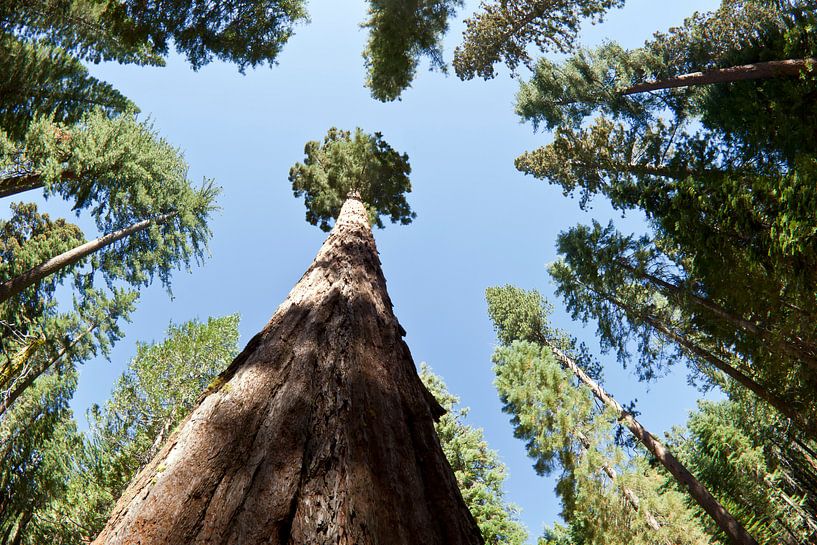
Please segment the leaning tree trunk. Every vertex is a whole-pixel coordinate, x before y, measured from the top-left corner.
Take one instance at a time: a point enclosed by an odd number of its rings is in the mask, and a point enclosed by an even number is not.
[[[817,64],[817,58],[807,58],[770,61],[710,70],[685,74],[657,81],[640,83],[622,90],[620,94],[627,95],[672,88],[707,85],[712,84],[783,77],[798,77]]]
[[[21,274],[0,284],[0,303],[5,301],[63,268],[72,265],[99,250],[133,234],[144,230],[154,225],[166,223],[179,214],[174,211],[150,219],[144,220],[85,243],[51,258]]]
[[[601,469],[619,489],[625,501],[633,511],[642,513],[646,522],[653,531],[660,531],[661,525],[649,510],[641,507],[639,498],[632,489],[619,483],[617,473],[613,467],[606,463],[602,463]],[[584,452],[590,452],[591,444],[588,438],[581,431],[577,431],[577,436]]]
[[[359,200],[349,199],[316,259],[269,322],[200,399],[196,407],[149,464],[136,477],[117,504],[96,544],[160,543],[164,545],[189,544],[383,544],[483,544],[476,522],[466,507],[434,430],[434,421],[445,412],[421,383],[399,325],[392,310],[365,208]]]
[[[596,398],[616,413],[619,422],[628,428],[633,435],[675,479],[690,495],[693,499],[713,520],[735,545],[758,545],[757,541],[745,529],[731,514],[664,445],[641,424],[630,412],[626,410],[596,382],[586,374],[576,362],[551,342],[546,340],[547,346],[551,349],[557,361],[572,372],[583,384],[589,388]]]
[[[10,176],[4,178],[0,178],[0,198],[11,196],[27,191],[43,187],[44,183],[42,177],[38,174],[22,174],[24,175]]]

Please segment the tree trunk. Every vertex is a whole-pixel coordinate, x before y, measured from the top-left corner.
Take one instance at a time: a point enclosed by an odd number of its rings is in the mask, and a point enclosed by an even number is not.
[[[76,247],[52,258],[6,282],[0,284],[0,303],[1,303],[18,294],[28,287],[40,281],[49,275],[63,268],[74,264],[91,254],[121,239],[148,228],[152,225],[165,223],[177,215],[177,212],[171,212],[136,223],[128,227],[108,234]]]
[[[806,59],[797,59],[770,61],[691,73],[652,82],[646,82],[632,86],[621,91],[622,96],[651,91],[673,88],[735,82],[740,81],[786,77],[797,77],[804,71],[817,64],[817,58],[808,58]]]
[[[609,395],[578,366],[575,361],[550,342],[547,343],[558,361],[572,372],[582,383],[586,385],[599,400],[617,413],[618,418],[664,467],[716,523],[720,529],[726,533],[735,545],[758,545],[756,541],[743,527],[675,457],[661,442],[644,428],[631,413],[627,411]]]
[[[757,336],[776,346],[788,356],[794,358],[812,369],[817,371],[817,358],[809,349],[809,343],[804,342],[794,343],[788,340],[777,340],[770,337],[770,332],[751,321],[735,315],[720,305],[714,302],[656,276],[645,272],[640,272],[625,262],[620,262],[622,266],[635,275],[651,283],[660,291],[666,294],[687,298],[700,307],[706,309],[727,323],[736,328]]]
[[[27,175],[11,176],[0,179],[0,198],[6,197],[34,189],[43,187],[44,185],[41,176],[37,174],[25,174]]]
[[[479,529],[464,503],[436,435],[433,423],[445,412],[421,383],[388,295],[364,205],[357,199],[348,199],[334,227],[312,264],[270,321],[205,393],[152,461],[136,476],[117,504],[96,544],[160,543],[164,545],[199,544],[262,544],[404,545],[483,544]]]
[[[70,343],[62,348],[52,360],[38,369],[33,369],[24,376],[19,384],[15,383],[18,381],[12,381],[10,388],[5,394],[0,402],[0,417],[4,414],[21,394],[34,383],[34,381],[66,355],[71,350],[85,337],[93,332],[99,324],[93,324],[80,334]]]
[[[640,505],[640,501],[637,495],[630,488],[616,483],[617,479],[617,473],[614,468],[607,464],[602,464],[601,468],[604,473],[610,478],[612,482],[618,486],[627,504],[636,512],[641,512],[650,528],[655,531],[661,530],[661,525],[648,509],[642,509]],[[579,430],[576,435],[585,452],[590,449],[590,442],[586,436]]]
[[[705,349],[686,337],[672,330],[653,316],[641,312],[620,300],[611,296],[591,289],[597,295],[606,299],[627,313],[634,315],[640,320],[654,329],[666,339],[677,344],[688,354],[708,363],[731,378],[777,410],[811,438],[817,439],[817,422],[806,418],[791,403],[780,397],[726,361]]]

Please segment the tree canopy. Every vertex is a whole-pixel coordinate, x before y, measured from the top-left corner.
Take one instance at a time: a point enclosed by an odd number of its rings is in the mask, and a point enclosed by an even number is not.
[[[0,531],[11,531],[22,544],[51,543],[76,544],[92,540],[103,527],[115,502],[132,478],[164,443],[172,430],[191,408],[204,389],[232,360],[238,352],[238,315],[229,316],[168,326],[166,338],[157,343],[137,343],[136,354],[116,383],[110,398],[103,406],[94,405],[89,411],[90,437],[78,432],[67,404],[76,385],[76,370],[71,366],[61,374],[51,372],[38,379],[33,387],[0,423],[0,446],[13,448],[3,456],[3,468],[15,477],[3,483],[3,489],[15,502],[0,511]]]
[[[399,153],[383,140],[382,134],[368,135],[358,128],[353,133],[332,127],[322,141],[309,141],[305,146],[305,163],[298,162],[290,170],[289,177],[295,197],[304,196],[307,221],[325,231],[329,231],[347,197],[353,193],[357,195],[367,207],[372,225],[384,228],[382,216],[386,216],[394,223],[409,224],[415,217],[404,195],[412,190],[408,176],[411,171],[407,155]]]
[[[466,28],[463,34],[463,43],[456,48],[453,64],[458,77],[466,81],[478,76],[487,80],[496,76],[495,65],[502,62],[514,73],[520,65],[528,66],[532,61],[528,51],[529,44],[541,51],[554,51],[566,53],[574,49],[583,19],[589,18],[594,22],[600,21],[604,13],[610,9],[625,4],[623,0],[500,0],[481,2],[479,11],[473,16],[465,20]]]
[[[528,454],[539,474],[561,470],[555,489],[563,503],[562,517],[569,523],[569,534],[576,543],[705,543],[706,539],[692,511],[684,505],[683,494],[662,490],[666,477],[650,464],[649,456],[641,450],[634,456],[627,456],[616,440],[615,428],[620,415],[609,406],[597,406],[590,390],[556,359],[554,345],[568,347],[569,337],[548,325],[549,308],[539,293],[507,286],[487,289],[489,314],[495,326],[500,344],[494,355],[495,384],[505,411],[511,415],[516,437],[525,441]],[[568,348],[582,362],[588,362],[588,357]]]
[[[373,97],[381,101],[392,101],[400,97],[401,93],[409,87],[416,73],[421,57],[428,57],[432,69],[447,71],[447,65],[443,60],[441,43],[449,25],[449,20],[463,4],[463,0],[369,0],[369,19],[362,25],[370,29],[368,43],[363,54],[367,69],[366,85],[371,91]]]

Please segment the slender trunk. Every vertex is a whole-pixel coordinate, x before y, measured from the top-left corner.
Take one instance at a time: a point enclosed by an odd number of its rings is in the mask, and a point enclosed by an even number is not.
[[[661,530],[661,525],[648,509],[642,509],[640,505],[640,501],[637,495],[629,488],[625,486],[617,484],[627,504],[636,512],[641,512],[650,528],[655,531]],[[617,471],[607,464],[602,464],[602,470],[611,480],[615,485],[617,480]],[[587,451],[590,449],[590,442],[582,432],[578,430],[577,436],[584,450]]]
[[[420,380],[389,298],[364,204],[352,198],[344,204],[334,228],[311,265],[261,332],[255,336],[162,445],[154,458],[132,480],[95,543],[109,545],[129,543],[279,545],[309,544],[322,545],[483,545],[480,533],[464,502],[434,430],[434,423],[444,412]]]
[[[62,348],[54,358],[45,365],[36,370],[33,370],[26,375],[19,384],[12,383],[12,389],[5,395],[0,403],[0,416],[2,416],[22,393],[33,384],[34,381],[61,359],[71,350],[84,338],[95,330],[99,324],[93,324],[80,334],[70,343]]]
[[[667,338],[680,346],[688,353],[705,361],[721,371],[741,385],[748,389],[761,399],[773,407],[784,416],[789,419],[812,438],[817,438],[817,423],[805,418],[793,407],[791,402],[783,399],[772,393],[766,388],[718,356],[699,346],[688,338],[673,331],[652,317],[643,317],[645,322]]]
[[[620,95],[628,95],[651,91],[673,88],[735,82],[740,81],[777,78],[782,77],[797,77],[805,70],[817,63],[817,58],[808,58],[806,59],[795,59],[761,62],[757,63],[691,73],[652,82],[646,82],[632,86],[621,91]]]
[[[770,339],[770,332],[754,323],[730,312],[720,305],[708,299],[704,298],[665,280],[645,272],[640,272],[627,263],[622,261],[621,265],[633,274],[651,283],[666,294],[670,294],[689,299],[698,306],[711,312],[732,326],[771,342],[787,355],[801,361],[812,369],[817,370],[817,357],[807,349],[808,343],[802,341],[797,344],[786,341]]]
[[[40,188],[44,186],[42,178],[39,174],[26,174],[22,175],[12,176],[0,178],[0,198],[6,197],[34,189]]]
[[[63,268],[74,264],[91,254],[121,239],[148,228],[152,225],[165,223],[177,215],[177,212],[170,212],[151,219],[141,221],[130,226],[103,236],[76,247],[52,258],[18,276],[0,284],[0,303],[1,303],[18,294],[25,289],[57,271]]]
[[[627,411],[613,398],[609,395],[577,365],[575,361],[554,345],[548,342],[549,347],[558,361],[572,372],[582,383],[586,385],[599,400],[618,414],[618,418],[676,480],[681,485],[688,491],[691,496],[729,537],[735,545],[757,545],[756,541],[743,527],[675,457],[660,441],[643,427],[632,414]]]
[[[790,420],[811,438],[817,438],[817,422],[804,418],[792,405],[790,401],[784,400],[750,377],[721,358],[698,345],[686,337],[672,330],[663,323],[653,316],[637,310],[617,298],[588,288],[601,297],[606,299],[629,314],[633,315],[654,329],[666,338],[683,348],[685,352],[710,364],[752,392]]]

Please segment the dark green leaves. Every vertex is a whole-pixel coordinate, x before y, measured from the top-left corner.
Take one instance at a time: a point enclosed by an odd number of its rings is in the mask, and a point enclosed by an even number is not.
[[[404,90],[409,87],[415,75],[420,57],[425,56],[430,59],[431,67],[445,71],[446,66],[442,58],[441,41],[448,28],[448,20],[462,4],[464,0],[370,0],[370,18],[362,25],[370,29],[370,36],[364,55],[368,72],[366,86],[371,89],[373,97],[381,101],[391,101],[397,99]]]
[[[457,75],[462,79],[471,79],[475,77],[490,79],[496,75],[494,65],[503,61],[513,73],[519,65],[526,65],[530,63],[527,47],[532,44],[542,51],[549,50],[567,52],[573,49],[582,19],[589,18],[598,21],[608,9],[622,5],[624,0],[501,0],[493,2],[483,1],[480,6],[482,11],[465,21],[466,25],[463,44],[456,49],[454,63]]]
[[[472,427],[464,422],[469,409],[458,407],[459,399],[450,393],[441,377],[433,373],[429,366],[422,364],[420,374],[423,383],[447,412],[440,419],[435,426],[443,450],[453,470],[465,502],[478,524],[486,545],[520,545],[526,541],[527,533],[524,528],[516,519],[518,509],[504,501],[503,484],[508,472],[497,453],[489,448],[481,429]]]
[[[332,128],[322,142],[310,141],[305,146],[305,163],[296,163],[290,170],[289,178],[296,198],[304,195],[307,221],[325,231],[331,230],[331,221],[337,218],[343,203],[350,192],[357,192],[369,211],[370,221],[379,227],[384,227],[381,216],[387,216],[394,223],[409,224],[415,216],[406,200],[405,193],[412,191],[408,176],[411,171],[407,155],[398,153],[385,142],[380,133],[369,135],[358,129],[353,133]]]

